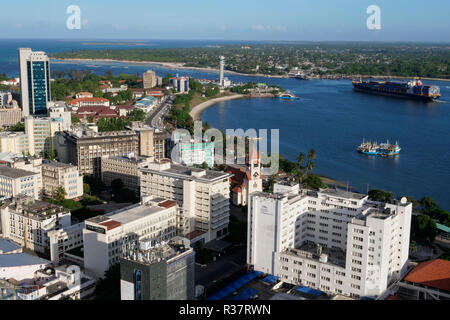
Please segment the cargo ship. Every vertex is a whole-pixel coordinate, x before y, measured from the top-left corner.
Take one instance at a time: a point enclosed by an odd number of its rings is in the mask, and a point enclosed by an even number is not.
[[[400,153],[401,149],[397,141],[394,145],[389,143],[389,140],[385,143],[378,144],[377,142],[372,143],[371,141],[367,142],[363,141],[363,142],[357,149],[357,151],[363,154],[370,155],[376,155],[384,157],[393,156],[397,155]]]
[[[424,86],[419,78],[414,78],[416,79],[406,82],[377,81],[362,81],[362,78],[358,81],[352,81],[355,90],[357,91],[388,96],[420,100],[425,101],[433,101],[441,97],[439,86]]]

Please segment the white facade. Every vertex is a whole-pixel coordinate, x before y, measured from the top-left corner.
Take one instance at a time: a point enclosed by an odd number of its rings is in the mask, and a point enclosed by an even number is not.
[[[229,188],[231,175],[226,173],[215,171],[192,168],[165,162],[163,163],[153,163],[141,169],[141,196],[151,195],[176,201],[182,210],[179,219],[178,227],[180,235],[188,237],[188,234],[194,232],[201,233],[205,242],[224,237],[228,233],[229,213],[229,203],[230,193]]]
[[[69,210],[59,206],[40,201],[35,201],[29,198],[19,197],[6,201],[0,209],[1,225],[1,229],[3,237],[10,239],[19,244],[33,251],[49,256],[50,254],[50,245],[47,233],[54,229],[67,227],[71,225],[71,215]]]
[[[172,151],[172,160],[185,165],[190,166],[196,165],[200,165],[206,162],[210,168],[214,167],[214,142],[203,142],[197,143],[193,141],[186,143],[182,142],[178,142],[175,146]]]
[[[367,196],[343,191],[327,190],[318,192],[302,190],[295,194],[289,189],[290,193],[265,194],[261,193],[252,194],[249,207],[248,251],[247,256],[248,263],[257,270],[278,276],[285,282],[310,286],[331,294],[341,294],[357,298],[365,296],[378,296],[394,281],[401,278],[406,272],[408,257],[412,205],[404,201],[393,204],[369,201]],[[281,190],[275,185],[274,190]]]
[[[58,187],[62,186],[66,192],[66,199],[72,199],[80,197],[83,195],[83,177],[79,174],[78,167],[71,165],[58,162],[51,162],[42,164],[42,180],[43,194],[51,198]]]
[[[29,149],[28,144],[28,135],[22,132],[0,132],[0,152],[8,152],[24,154],[28,154]]]
[[[84,266],[88,273],[93,275],[97,278],[104,277],[104,273],[112,265],[119,263],[124,252],[130,250],[138,240],[145,238],[153,240],[157,242],[166,241],[176,235],[177,206],[175,202],[162,199],[148,200],[143,200],[143,204],[136,205],[102,216],[91,218],[85,221],[85,227],[83,231],[84,255]]]
[[[0,197],[11,198],[20,195],[25,195],[33,198],[34,199],[39,199],[41,190],[40,187],[40,183],[41,179],[39,173],[24,170],[20,169],[11,168],[7,166],[2,165],[0,168]]]

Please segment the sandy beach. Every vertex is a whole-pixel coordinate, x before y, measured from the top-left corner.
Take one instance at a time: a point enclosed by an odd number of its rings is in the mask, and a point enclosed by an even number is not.
[[[213,99],[206,101],[195,106],[193,108],[189,113],[191,117],[195,120],[201,120],[201,114],[204,110],[213,105],[220,102],[236,99],[245,98],[249,96],[241,94],[236,94],[234,95],[226,96]]]

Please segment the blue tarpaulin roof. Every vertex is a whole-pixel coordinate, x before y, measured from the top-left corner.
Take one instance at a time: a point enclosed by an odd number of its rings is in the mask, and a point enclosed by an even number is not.
[[[257,277],[262,273],[258,271],[250,271],[230,284],[220,290],[214,294],[206,298],[205,300],[220,300],[224,298],[240,288]]]
[[[231,300],[247,300],[251,297],[257,293],[259,291],[251,288],[247,288],[245,289],[237,295],[232,298]]]
[[[320,296],[324,294],[324,292],[304,286],[300,286],[294,290],[303,293],[309,294],[315,296]]]
[[[267,275],[264,279],[260,280],[269,284],[273,284],[274,283],[278,280],[279,280],[279,277],[277,277],[272,275],[268,275],[268,277]]]

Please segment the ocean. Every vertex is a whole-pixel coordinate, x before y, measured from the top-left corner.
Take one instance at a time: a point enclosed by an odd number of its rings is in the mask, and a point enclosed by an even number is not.
[[[317,156],[314,172],[349,184],[354,190],[362,192],[375,188],[389,190],[397,196],[411,196],[417,199],[426,196],[434,198],[443,209],[450,209],[449,185],[450,169],[450,82],[428,81],[422,82],[440,86],[443,97],[435,104],[353,92],[351,80],[302,80],[243,76],[226,74],[232,81],[241,82],[253,81],[279,85],[297,95],[301,99],[289,101],[272,98],[235,100],[220,103],[204,111],[201,119],[220,129],[280,129],[280,153],[294,162],[300,152],[307,153],[310,148],[315,149]],[[34,50],[43,50],[49,53],[69,50],[86,49],[125,48],[134,46],[110,45],[105,44],[93,45],[81,40],[0,40],[0,73],[6,72],[9,76],[18,76],[17,47],[30,47]],[[180,69],[169,69],[157,65],[114,62],[88,62],[52,61],[51,70],[67,71],[73,69],[89,70],[100,75],[110,70],[113,74],[143,72],[150,68],[163,77],[167,73],[191,76],[195,78],[216,79],[219,73]],[[391,143],[398,141],[402,149],[401,155],[391,158],[383,158],[358,154],[356,149],[363,139],[382,142],[389,139]],[[149,40],[139,47],[150,47],[157,48],[206,46],[224,44],[224,42],[202,41]]]

